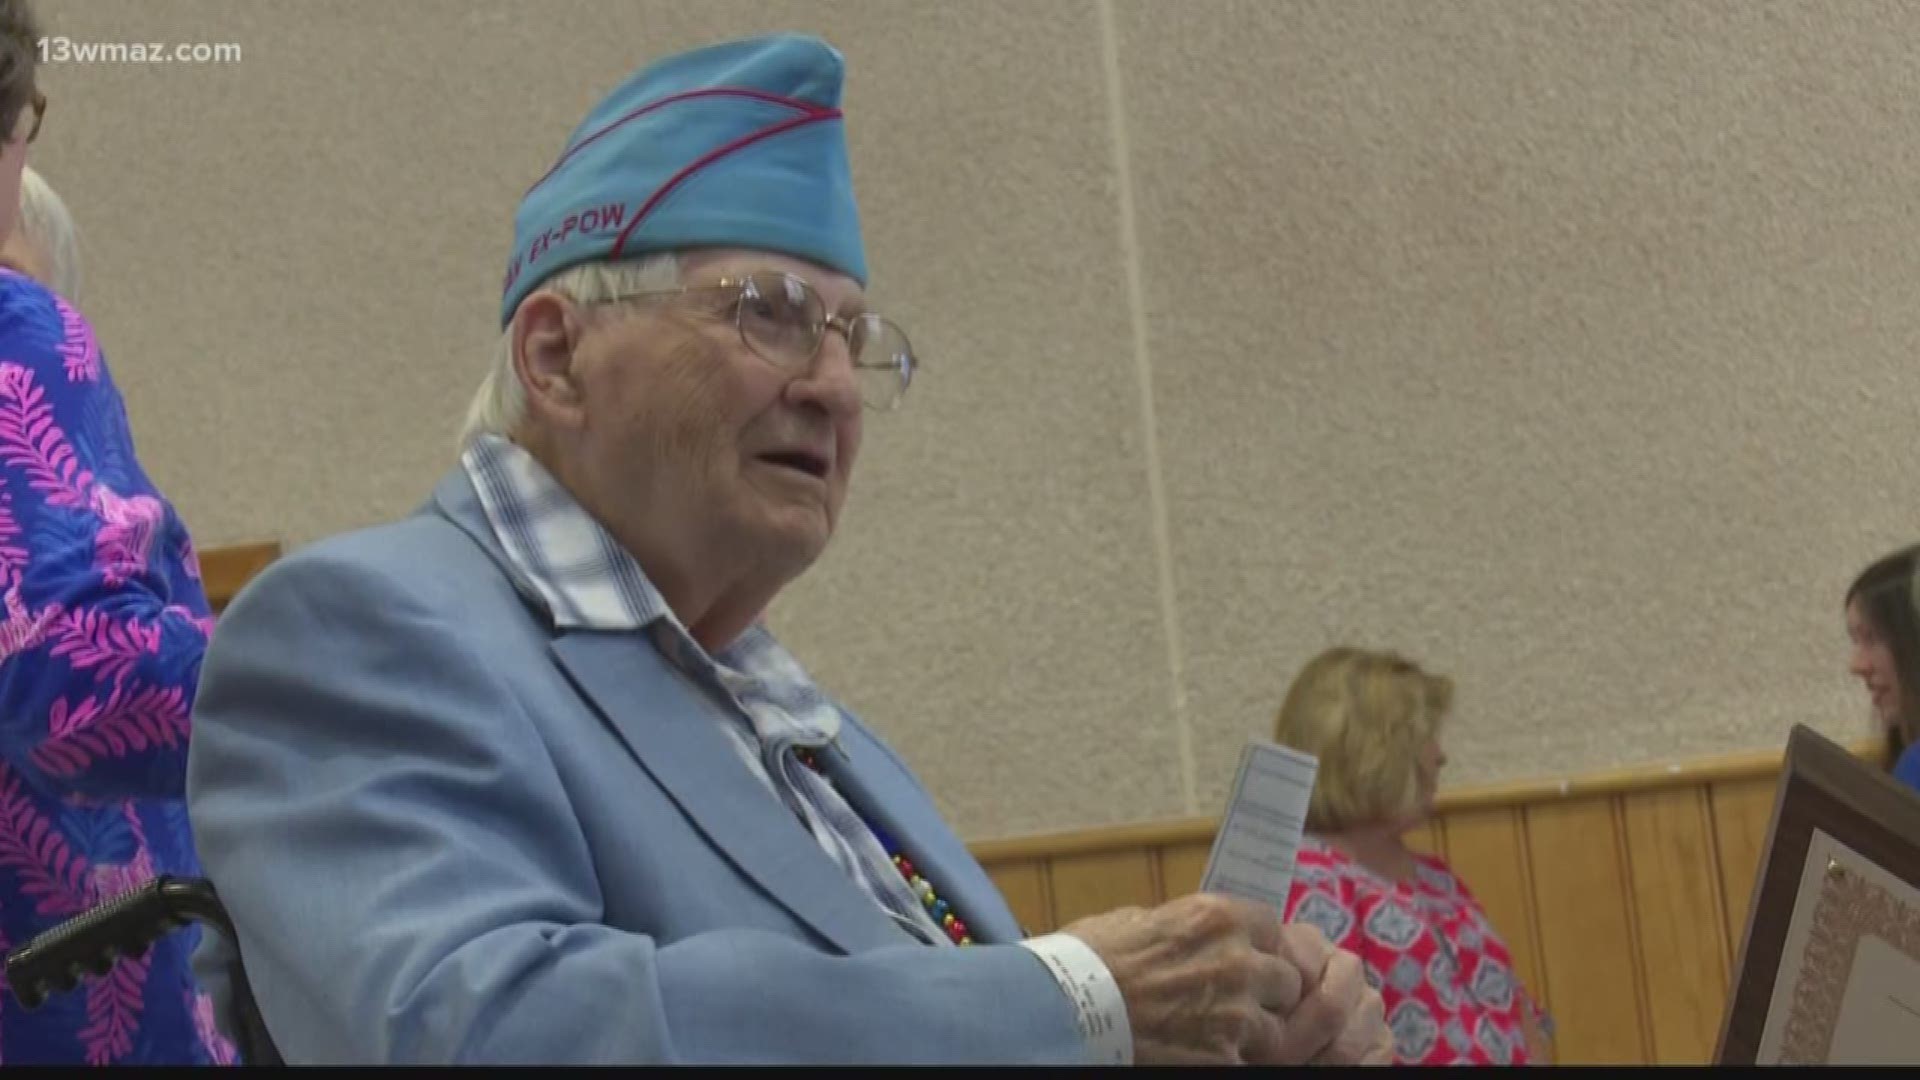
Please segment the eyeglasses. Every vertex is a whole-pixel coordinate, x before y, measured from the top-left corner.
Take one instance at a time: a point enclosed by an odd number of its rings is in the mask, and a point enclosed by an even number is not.
[[[718,282],[657,292],[626,294],[606,302],[731,290],[737,298],[725,309],[745,343],[756,355],[784,371],[804,371],[816,358],[829,330],[838,331],[847,342],[863,404],[876,411],[890,411],[899,406],[920,364],[905,333],[892,322],[872,312],[845,317],[827,312],[823,298],[809,283],[791,274],[767,271]]]
[[[48,101],[44,92],[36,89],[28,105],[31,109],[33,118],[32,125],[22,141],[29,144],[35,140],[40,129]],[[16,112],[12,126],[17,127],[20,114]],[[7,141],[13,141],[11,128],[9,128]]]

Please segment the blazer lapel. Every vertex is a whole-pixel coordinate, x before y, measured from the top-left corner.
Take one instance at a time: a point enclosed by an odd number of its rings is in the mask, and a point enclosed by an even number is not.
[[[845,953],[900,943],[901,934],[863,891],[819,848],[792,813],[746,769],[718,725],[728,721],[701,691],[679,675],[648,645],[627,634],[566,632],[550,644],[557,661],[647,772],[667,792],[700,832],[746,876],[808,926]],[[510,559],[497,541],[466,470],[457,464],[444,476],[422,513],[438,513],[470,536],[497,563],[508,580],[517,580]]]
[[[764,891],[845,953],[898,942],[898,935],[873,903],[818,847],[795,816],[747,770],[717,725],[726,721],[695,687],[679,676],[647,645],[626,634],[571,632],[556,638],[551,650],[585,696],[590,699],[646,771],[668,793],[705,837]]]
[[[950,904],[975,941],[985,944],[1017,942],[1024,936],[998,890],[963,843],[940,818],[937,811],[918,786],[886,753],[873,744],[864,730],[845,723],[838,744],[839,752],[820,755],[823,770],[856,809],[886,833]]]

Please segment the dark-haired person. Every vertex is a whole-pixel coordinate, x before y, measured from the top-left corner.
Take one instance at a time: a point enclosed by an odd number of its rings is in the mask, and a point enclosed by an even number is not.
[[[1876,717],[1882,727],[1887,744],[1886,759],[1896,778],[1920,791],[1920,612],[1916,611],[1914,580],[1920,544],[1887,554],[1862,571],[1847,590],[1844,602],[1846,625],[1851,644],[1849,670],[1866,685]]]

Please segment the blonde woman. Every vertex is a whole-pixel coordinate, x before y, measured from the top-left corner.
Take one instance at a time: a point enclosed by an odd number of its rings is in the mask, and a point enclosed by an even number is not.
[[[1473,896],[1440,859],[1409,850],[1402,836],[1429,818],[1444,757],[1439,732],[1452,702],[1453,684],[1394,654],[1335,647],[1314,659],[1299,673],[1276,720],[1275,741],[1318,757],[1319,770],[1286,918],[1318,926],[1332,943],[1361,956],[1368,980],[1382,993],[1398,1064],[1526,1064],[1546,1061],[1546,1019],[1518,982],[1510,953]]]

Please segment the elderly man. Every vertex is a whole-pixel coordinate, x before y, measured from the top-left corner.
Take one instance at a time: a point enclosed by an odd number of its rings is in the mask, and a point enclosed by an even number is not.
[[[770,600],[819,556],[833,533],[860,445],[863,407],[890,408],[907,388],[915,362],[906,336],[862,298],[867,275],[842,128],[840,55],[819,40],[782,34],[692,51],[640,71],[595,108],[521,204],[500,312],[505,335],[471,412],[462,459],[410,520],[313,545],[264,574],[224,616],[203,675],[189,775],[192,818],[205,863],[232,915],[264,1023],[288,1062],[1086,1063],[1386,1061],[1390,1040],[1355,958],[1261,906],[1211,895],[1093,917],[1027,941],[1001,898],[900,758],[820,692],[759,621]],[[201,954],[202,976],[222,987],[223,945]]]

